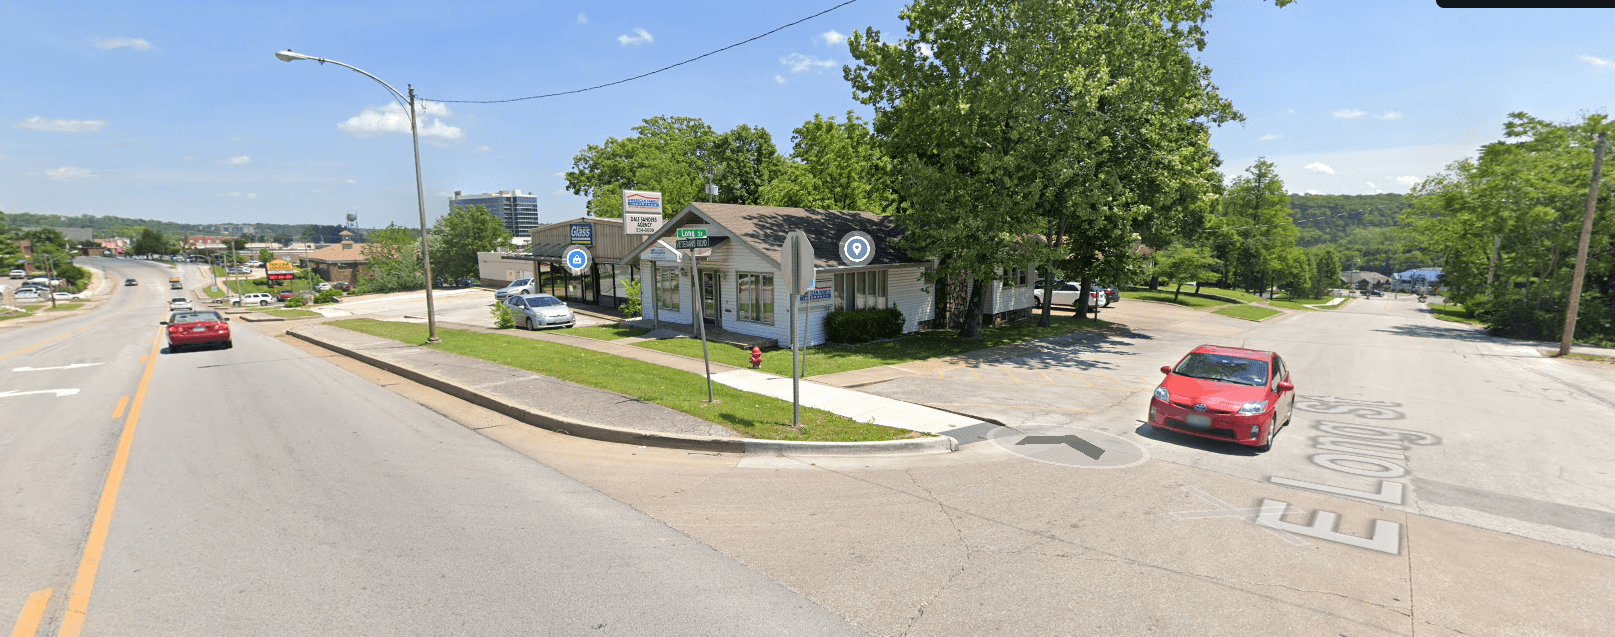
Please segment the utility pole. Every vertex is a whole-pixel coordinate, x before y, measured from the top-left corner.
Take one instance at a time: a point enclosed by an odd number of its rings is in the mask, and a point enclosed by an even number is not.
[[[1572,280],[1566,317],[1558,355],[1563,356],[1569,354],[1573,340],[1588,255],[1590,238],[1593,226],[1601,166],[1607,141],[1607,133],[1599,133],[1595,147],[1592,174],[1581,233],[1578,245],[1577,259]]]

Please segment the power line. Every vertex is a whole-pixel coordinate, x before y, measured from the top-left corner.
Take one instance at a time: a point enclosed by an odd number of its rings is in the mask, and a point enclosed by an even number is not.
[[[629,82],[663,72],[757,40],[782,30],[821,16],[858,1],[859,0],[846,0],[846,1],[820,12],[781,26],[751,38],[639,75],[603,84],[575,90],[508,99],[488,100],[452,100],[429,98],[422,98],[423,100],[442,103],[462,103],[483,104],[504,103],[568,95],[595,90]]]

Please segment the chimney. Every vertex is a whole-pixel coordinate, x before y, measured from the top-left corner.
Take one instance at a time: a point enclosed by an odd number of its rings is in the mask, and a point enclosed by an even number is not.
[[[351,239],[352,233],[346,230],[345,230],[338,234],[342,237],[341,245],[343,250],[352,250],[354,247],[354,243]]]

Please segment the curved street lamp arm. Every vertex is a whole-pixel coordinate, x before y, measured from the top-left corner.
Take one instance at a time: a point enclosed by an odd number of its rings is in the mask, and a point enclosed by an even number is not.
[[[361,74],[375,81],[385,87],[413,118],[413,113],[409,107],[408,99],[401,93],[379,78],[359,68],[338,61],[295,53],[289,50],[275,53],[277,58],[287,62],[303,59],[314,61],[324,64],[329,63],[349,69]]]

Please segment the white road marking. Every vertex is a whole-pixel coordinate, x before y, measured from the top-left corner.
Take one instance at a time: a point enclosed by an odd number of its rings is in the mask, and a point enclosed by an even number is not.
[[[64,389],[34,390],[32,391],[10,391],[0,392],[0,398],[4,398],[22,396],[36,394],[53,394],[58,397],[78,394],[79,388],[66,388]]]
[[[1309,544],[1275,526],[1264,523],[1266,517],[1276,519],[1284,514],[1290,508],[1288,504],[1264,500],[1262,507],[1242,509],[1233,506],[1203,491],[1191,486],[1183,486],[1184,490],[1216,506],[1215,510],[1176,512],[1170,514],[1178,520],[1223,518],[1228,517],[1241,519],[1254,525],[1294,546],[1301,546]]]
[[[40,368],[26,367],[13,368],[11,371],[16,372],[39,371],[58,370],[70,369],[101,365],[104,363],[77,363],[64,366]]]

